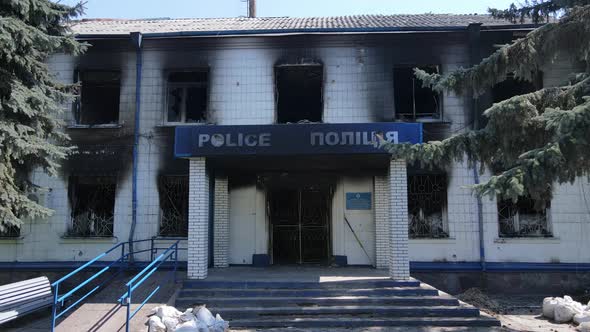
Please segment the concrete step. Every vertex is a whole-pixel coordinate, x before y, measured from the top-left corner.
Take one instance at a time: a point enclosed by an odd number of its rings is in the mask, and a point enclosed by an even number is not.
[[[396,326],[415,327],[489,327],[500,326],[500,322],[496,319],[485,317],[453,318],[435,317],[405,317],[383,318],[367,318],[363,317],[359,318],[349,317],[343,318],[339,317],[319,318],[306,318],[282,317],[279,316],[270,318],[240,319],[230,320],[230,328],[284,328],[288,327],[297,328],[313,328],[313,329],[337,327],[355,328],[370,327],[392,327]]]
[[[187,308],[205,304],[209,307],[242,307],[265,306],[271,307],[286,306],[336,306],[359,305],[385,305],[418,306],[428,307],[435,306],[455,306],[459,305],[459,301],[455,298],[448,296],[420,296],[416,297],[410,296],[336,296],[332,297],[253,297],[205,298],[176,297],[176,306],[180,308]]]
[[[479,317],[479,310],[473,307],[455,306],[417,307],[393,306],[386,306],[380,305],[378,306],[326,306],[304,307],[212,307],[208,308],[213,312],[218,313],[223,317],[230,317],[231,319],[242,318],[262,318],[276,316],[296,318],[317,317],[327,318],[336,316],[342,319],[345,319],[351,316],[356,317],[363,316],[368,318],[385,317]]]
[[[179,297],[184,298],[190,298],[243,297],[322,297],[345,296],[437,296],[439,292],[435,289],[427,288],[403,287],[390,287],[392,288],[360,289],[196,289],[184,288],[179,292]]]
[[[402,281],[385,279],[381,280],[354,280],[331,282],[276,282],[254,281],[233,282],[229,281],[186,280],[183,284],[183,288],[200,289],[208,289],[212,288],[221,289],[337,289],[360,288],[380,288],[403,287],[420,287],[420,282],[416,280]]]

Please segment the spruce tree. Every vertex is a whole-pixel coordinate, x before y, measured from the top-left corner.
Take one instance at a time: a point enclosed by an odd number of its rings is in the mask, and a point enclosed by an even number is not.
[[[552,186],[556,183],[573,182],[576,178],[590,174],[590,0],[552,0],[527,2],[518,7],[513,4],[506,10],[489,9],[492,16],[516,22],[532,21],[536,23],[545,23],[522,38],[502,47],[473,67],[459,69],[444,75],[430,74],[415,68],[415,76],[422,81],[423,85],[439,92],[452,91],[460,94],[469,93],[476,98],[507,78],[512,73],[516,79],[532,81],[535,74],[556,59],[558,55],[580,64],[580,72],[575,72],[558,87],[547,87],[530,93],[519,95],[494,104],[482,113],[487,119],[486,127],[473,129],[440,141],[433,141],[420,144],[384,144],[384,148],[390,152],[393,158],[405,158],[409,164],[416,163],[426,168],[444,168],[457,161],[467,160],[471,166],[477,164],[480,171],[488,170],[493,174],[488,181],[474,186],[476,195],[484,195],[517,201],[519,197],[530,197],[536,201],[539,208],[552,197]]]
[[[9,227],[20,227],[25,219],[48,216],[52,211],[37,203],[32,194],[40,188],[30,181],[30,175],[33,170],[41,170],[55,176],[61,159],[66,157],[70,149],[67,137],[60,128],[59,115],[65,102],[70,100],[73,87],[58,83],[50,73],[45,61],[52,53],[61,52],[76,55],[84,51],[85,45],[78,43],[67,28],[68,20],[81,14],[83,9],[81,4],[71,7],[45,0],[0,0],[0,231],[4,231]]]

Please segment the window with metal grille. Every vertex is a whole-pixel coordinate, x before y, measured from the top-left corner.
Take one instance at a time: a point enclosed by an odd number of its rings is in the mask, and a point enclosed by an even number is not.
[[[20,237],[20,227],[14,226],[3,226],[5,227],[4,230],[0,231],[0,238],[16,238]]]
[[[441,101],[440,94],[429,88],[422,87],[422,82],[415,77],[414,72],[414,68],[418,68],[430,73],[440,73],[439,65],[403,65],[394,67],[394,97],[395,113],[397,118],[403,120],[430,119],[441,119]]]
[[[444,238],[449,237],[448,228],[446,220],[447,204],[447,179],[445,174],[410,174],[408,177],[408,208],[409,238]]]
[[[76,124],[87,125],[114,124],[118,124],[119,118],[120,88],[120,71],[76,71],[76,78],[80,83],[81,90],[79,97],[74,105],[74,115]]]
[[[68,193],[71,209],[71,224],[65,236],[88,237],[112,237],[114,233],[114,212],[116,189],[116,176],[70,176],[69,183]]]
[[[167,84],[167,104],[166,123],[198,123],[205,122],[207,118],[208,90],[208,73],[205,69],[200,71],[174,72],[168,73]]]
[[[170,237],[188,237],[188,200],[189,176],[160,176],[158,180],[158,187],[160,203],[160,220],[159,235]]]
[[[551,207],[549,203],[545,204],[545,208],[539,208],[531,197],[520,197],[516,203],[511,200],[503,200],[497,202],[499,229],[499,236],[503,238],[526,237],[551,237],[552,234],[548,220],[548,209]]]

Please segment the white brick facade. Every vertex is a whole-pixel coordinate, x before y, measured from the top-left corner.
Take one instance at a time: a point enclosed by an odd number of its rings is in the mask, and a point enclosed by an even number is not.
[[[202,279],[207,278],[209,246],[208,248],[209,212],[209,178],[207,172],[205,158],[195,158],[190,160],[189,217],[188,249],[187,274],[189,279]]]
[[[216,176],[214,186],[214,213],[213,228],[214,232],[213,243],[213,262],[214,267],[219,267],[221,268],[229,266],[229,239],[230,235],[229,214],[230,209],[229,200],[228,180],[227,176]]]
[[[389,188],[389,177],[386,175],[374,177],[374,197],[375,221],[376,233],[375,237],[376,257],[376,268],[381,269],[385,269],[389,267],[390,247],[390,241],[389,234],[391,223],[389,219],[389,199],[390,195]]]
[[[410,277],[408,245],[408,214],[407,175],[406,162],[403,160],[390,160],[389,174],[390,200],[389,199],[390,211],[389,215],[390,221],[390,230],[389,237],[390,243],[389,272],[391,278],[398,280],[406,280]]]

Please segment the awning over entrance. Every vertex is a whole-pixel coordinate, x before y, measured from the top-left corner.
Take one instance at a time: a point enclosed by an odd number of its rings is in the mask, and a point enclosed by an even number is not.
[[[242,156],[255,155],[260,156],[342,154],[386,154],[379,146],[376,134],[393,143],[422,143],[422,125],[418,123],[382,123],[334,124],[290,124],[268,125],[239,125],[231,126],[219,125],[187,126],[177,127],[175,133],[175,156],[181,158],[219,156]]]

